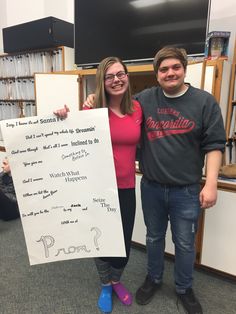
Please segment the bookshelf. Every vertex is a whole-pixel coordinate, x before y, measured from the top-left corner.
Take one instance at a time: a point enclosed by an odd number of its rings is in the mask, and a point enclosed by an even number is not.
[[[33,50],[22,52],[6,54],[0,55],[0,120],[24,117],[36,115],[35,90],[35,84],[34,73],[41,72],[50,73],[60,71],[68,71],[73,69],[74,65],[74,49],[62,46],[60,47],[38,50]],[[5,151],[2,135],[0,131],[0,151]]]

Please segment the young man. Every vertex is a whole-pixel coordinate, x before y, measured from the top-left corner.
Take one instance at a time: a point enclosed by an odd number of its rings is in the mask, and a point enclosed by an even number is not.
[[[202,308],[192,289],[194,263],[195,259],[195,239],[200,211],[213,206],[216,202],[217,196],[217,177],[225,146],[225,132],[220,109],[213,96],[205,91],[195,88],[184,82],[187,65],[187,56],[185,50],[173,47],[165,47],[156,54],[154,61],[154,68],[159,86],[142,91],[134,97],[141,103],[143,114],[143,123],[140,156],[140,169],[143,174],[141,185],[141,195],[144,218],[147,230],[146,241],[148,264],[146,279],[136,293],[136,300],[138,304],[144,305],[149,303],[156,292],[161,287],[164,268],[165,239],[168,221],[170,221],[172,236],[175,247],[175,265],[174,272],[176,293],[187,313],[194,314],[202,313]],[[200,191],[200,184],[205,156],[206,158],[206,181],[204,187]],[[93,99],[92,95],[87,98],[85,106],[93,106]]]
[[[3,172],[0,172],[0,202],[1,206],[0,211],[0,219],[4,220],[5,221],[12,220],[17,218],[20,216],[14,187],[10,169],[10,166],[7,158],[6,157],[3,161],[2,168]]]
[[[170,221],[172,236],[175,247],[175,266],[174,270],[175,284],[177,296],[188,313],[202,313],[202,308],[192,289],[193,271],[195,256],[195,249],[194,245],[200,211],[215,205],[217,197],[217,179],[225,144],[225,132],[220,109],[213,96],[206,92],[184,83],[187,64],[187,56],[185,50],[172,47],[165,47],[156,54],[154,61],[154,68],[159,86],[145,90],[135,96],[142,106],[144,118],[140,155],[140,169],[143,174],[141,185],[141,193],[143,213],[147,231],[146,242],[148,261],[147,275],[145,281],[136,293],[136,300],[138,304],[144,305],[150,302],[156,291],[161,287],[164,267],[165,238],[168,221]],[[206,183],[200,192],[200,183],[205,156],[206,154]]]

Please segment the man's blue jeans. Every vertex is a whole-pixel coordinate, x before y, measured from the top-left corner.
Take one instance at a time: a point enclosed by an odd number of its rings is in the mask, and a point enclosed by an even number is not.
[[[177,293],[185,293],[186,289],[192,287],[193,273],[193,269],[195,258],[195,235],[197,231],[198,220],[200,212],[200,204],[199,199],[200,185],[196,184],[181,186],[164,185],[142,178],[141,185],[141,195],[144,218],[147,229],[146,240],[148,259],[148,275],[157,283],[162,281],[164,265],[165,237],[169,220],[172,233],[172,239],[175,245],[175,267],[174,271],[176,290]]]

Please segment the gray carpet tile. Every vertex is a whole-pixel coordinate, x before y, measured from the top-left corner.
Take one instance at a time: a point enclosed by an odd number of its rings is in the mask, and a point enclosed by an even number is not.
[[[0,314],[93,314],[100,313],[96,306],[100,287],[98,276],[94,264],[93,259],[81,259],[30,266],[29,264],[25,242],[22,227],[20,219],[15,221],[7,222],[0,221]],[[198,270],[194,272],[194,289],[199,299],[206,314],[236,314],[236,285],[234,281],[230,280]],[[166,259],[165,264],[164,283],[162,288],[153,299],[151,303],[145,306],[136,305],[135,300],[130,308],[121,304],[115,295],[113,301],[113,314],[180,314],[184,313],[183,308],[177,302],[174,289],[173,272],[173,260]],[[127,266],[122,279],[129,290],[134,294],[137,288],[144,280],[146,273],[146,255],[144,250],[132,248],[129,264]]]

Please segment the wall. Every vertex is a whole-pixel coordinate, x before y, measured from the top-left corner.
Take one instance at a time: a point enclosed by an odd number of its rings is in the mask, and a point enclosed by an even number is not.
[[[2,33],[1,29],[7,25],[7,21],[6,8],[6,0],[0,0],[0,54],[3,50],[3,44]]]
[[[0,0],[0,29],[10,26],[49,16],[54,16],[73,23],[74,19],[74,0],[39,0],[35,1],[29,0]],[[229,46],[230,56],[230,62],[232,58],[236,29],[235,21],[236,17],[236,9],[235,0],[229,0],[225,1],[219,0],[211,0],[211,6],[209,27],[209,31],[220,30],[231,31],[230,48]],[[0,34],[0,53],[3,52],[2,31]]]
[[[53,16],[67,21],[73,23],[74,21],[74,0],[39,0],[35,1],[29,0],[21,0],[23,1],[15,0],[0,0],[0,29],[10,26],[34,20],[42,18],[49,16]],[[0,37],[0,53],[3,53],[3,48],[2,31]]]
[[[45,0],[45,11],[46,15],[44,16],[54,16],[56,17],[72,23],[74,23],[74,0]]]

